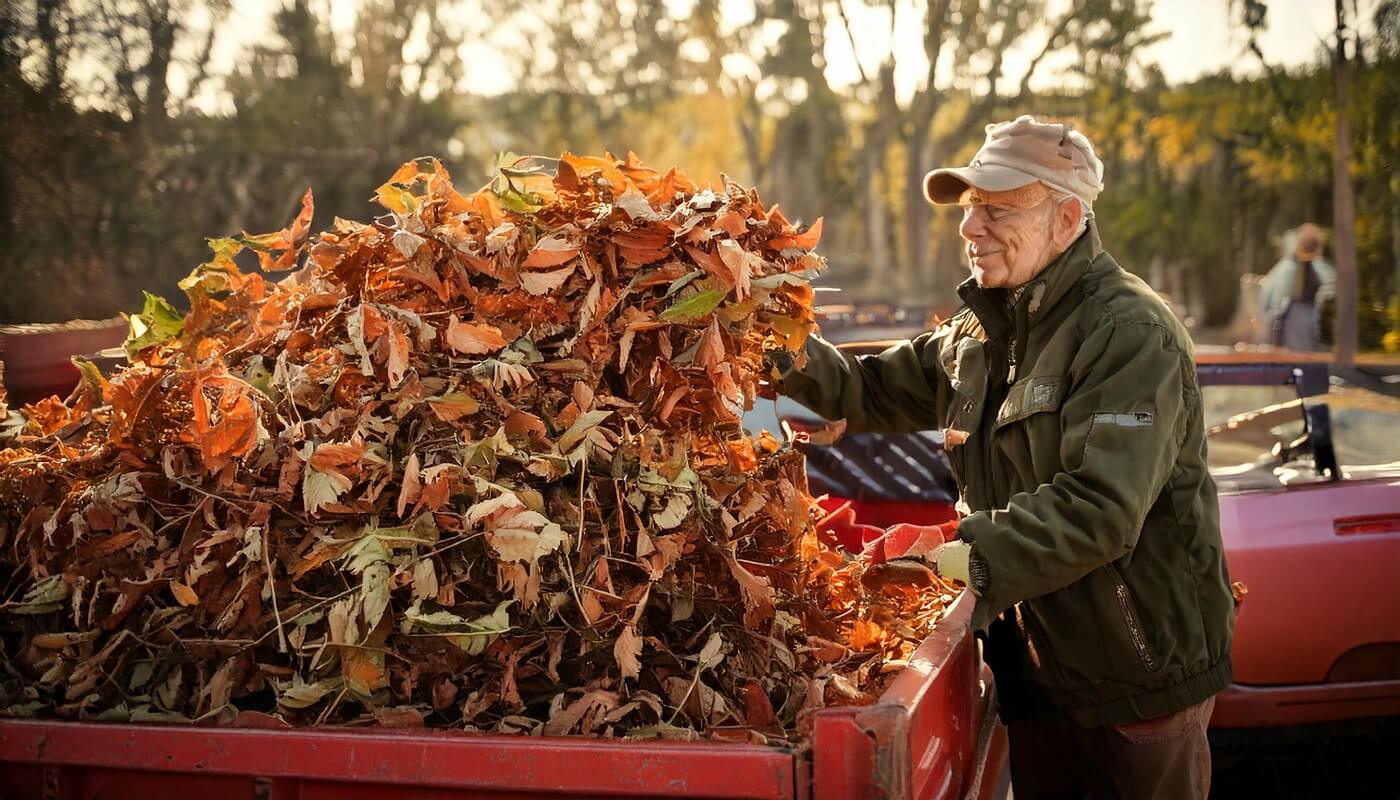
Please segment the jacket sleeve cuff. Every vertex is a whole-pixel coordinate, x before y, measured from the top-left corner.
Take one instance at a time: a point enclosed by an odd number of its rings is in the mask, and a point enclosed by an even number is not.
[[[983,595],[990,582],[990,569],[980,554],[973,549],[969,548],[969,580],[967,584],[979,598]]]

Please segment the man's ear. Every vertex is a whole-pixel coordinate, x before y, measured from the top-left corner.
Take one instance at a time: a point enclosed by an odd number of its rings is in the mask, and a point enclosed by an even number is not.
[[[1067,246],[1074,240],[1084,213],[1081,202],[1076,197],[1061,203],[1056,207],[1055,216],[1055,241],[1062,246]]]

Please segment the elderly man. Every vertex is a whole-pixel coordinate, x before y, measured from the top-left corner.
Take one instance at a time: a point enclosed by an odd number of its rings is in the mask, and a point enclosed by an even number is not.
[[[1215,694],[1229,683],[1233,605],[1220,537],[1215,486],[1207,470],[1202,407],[1188,334],[1148,285],[1121,268],[1101,245],[1091,208],[1102,187],[1102,165],[1088,139],[1070,127],[1023,118],[988,127],[985,142],[968,167],[934,170],[925,179],[930,203],[959,203],[971,277],[957,289],[965,306],[934,330],[873,356],[851,357],[819,339],[809,342],[805,366],[778,365],[781,391],[828,418],[846,418],[850,430],[905,431],[946,428],[948,455],[961,491],[962,518],[955,539],[946,544],[937,530],[893,532],[867,554],[874,570],[915,576],[924,569],[969,585],[977,598],[975,617],[1009,728],[1015,797],[1206,797],[1211,767],[1206,732]]]

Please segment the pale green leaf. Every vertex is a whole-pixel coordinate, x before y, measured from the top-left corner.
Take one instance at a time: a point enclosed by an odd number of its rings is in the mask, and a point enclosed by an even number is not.
[[[754,279],[750,282],[752,287],[771,289],[784,285],[801,285],[810,283],[815,274],[809,271],[799,273],[785,272]]]
[[[337,473],[322,472],[307,465],[303,476],[302,489],[304,507],[307,512],[313,514],[323,506],[336,502],[343,493],[352,485],[349,479]]]
[[[690,495],[678,494],[673,494],[668,499],[667,505],[663,510],[653,515],[652,519],[659,529],[666,530],[674,528],[681,524],[689,514],[692,506],[692,501]]]
[[[614,412],[607,410],[593,410],[579,415],[571,426],[558,440],[558,449],[562,452],[568,452],[578,443],[586,437],[589,432],[610,416]]]
[[[423,613],[416,605],[405,614],[405,620],[414,627],[430,634],[443,635],[455,645],[473,655],[480,654],[498,635],[511,629],[508,608],[515,600],[500,601],[492,613],[469,620],[446,610]]]
[[[669,298],[698,278],[704,275],[703,270],[695,270],[678,278],[671,282],[663,296],[665,298]]]
[[[705,315],[713,311],[723,300],[727,293],[720,289],[710,289],[698,293],[685,300],[677,302],[658,315],[660,320],[670,322],[691,320]]]
[[[413,572],[413,584],[412,595],[415,600],[423,600],[435,597],[439,590],[439,584],[437,579],[435,565],[431,558],[424,558],[415,564]]]
[[[390,602],[390,584],[391,572],[386,562],[376,562],[366,567],[363,572],[361,590],[363,619],[365,620],[365,630],[372,631],[377,626],[387,610]]]
[[[53,575],[36,582],[26,593],[20,602],[3,606],[4,610],[14,614],[33,615],[49,613],[59,610],[70,593],[70,588],[61,575]]]
[[[330,693],[339,690],[344,684],[343,678],[339,677],[324,679],[309,683],[305,682],[299,674],[294,674],[291,684],[281,692],[278,698],[278,705],[290,709],[303,709],[315,704]]]
[[[354,574],[361,574],[369,567],[375,564],[388,562],[389,554],[383,542],[371,532],[366,532],[345,552],[346,568]]]
[[[144,291],[145,303],[142,313],[129,317],[129,335],[124,343],[124,347],[129,357],[134,357],[143,350],[178,337],[183,329],[183,317],[166,299]]]

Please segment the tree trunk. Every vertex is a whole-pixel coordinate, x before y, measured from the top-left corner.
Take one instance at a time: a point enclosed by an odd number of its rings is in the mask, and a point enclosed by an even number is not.
[[[36,31],[42,45],[45,64],[45,71],[42,92],[46,101],[56,104],[62,96],[64,77],[64,59],[63,44],[59,40],[58,19],[62,12],[62,4],[56,0],[40,0],[35,4],[36,22]]]
[[[1337,271],[1334,363],[1337,368],[1349,368],[1354,366],[1357,348],[1358,278],[1356,256],[1354,190],[1349,172],[1351,137],[1348,110],[1348,73],[1344,0],[1334,0],[1337,23],[1336,42],[1332,69],[1336,120],[1333,171],[1335,257]]]
[[[878,295],[888,291],[892,265],[888,237],[887,211],[883,196],[885,147],[883,142],[866,142],[861,154],[862,176],[865,186],[865,231],[867,268],[864,295]]]
[[[1391,287],[1391,296],[1400,297],[1400,169],[1392,157],[1391,162],[1390,189],[1390,221],[1392,256],[1394,263],[1394,270]]]
[[[167,117],[169,96],[168,75],[172,61],[179,24],[174,17],[175,12],[168,1],[150,5],[148,12],[148,33],[150,40],[150,51],[146,65],[143,69],[147,82],[143,121],[153,121],[162,128]]]
[[[915,302],[919,299],[912,295],[916,287],[926,284],[920,277],[921,272],[931,269],[928,257],[929,208],[923,194],[923,182],[927,167],[927,157],[932,119],[931,115],[915,120],[906,147],[904,194],[904,255],[896,283],[901,298],[908,302]]]

